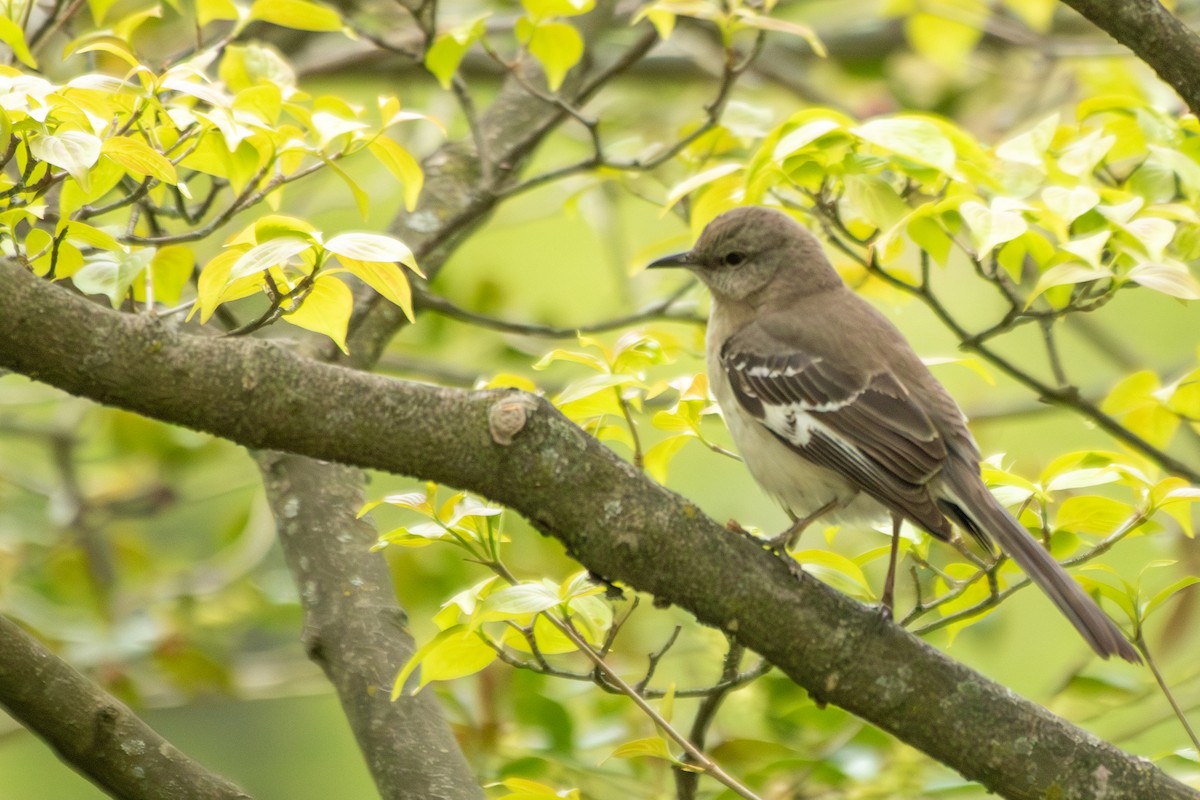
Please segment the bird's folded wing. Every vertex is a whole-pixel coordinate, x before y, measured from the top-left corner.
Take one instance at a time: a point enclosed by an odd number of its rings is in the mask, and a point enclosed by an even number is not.
[[[887,371],[853,374],[818,356],[793,349],[767,355],[754,348],[739,348],[738,336],[730,338],[721,354],[721,363],[738,402],[743,409],[801,457],[839,473],[886,506],[939,536],[949,536],[950,526],[930,495],[929,484],[940,472],[947,458],[947,447],[936,426],[896,377]]]

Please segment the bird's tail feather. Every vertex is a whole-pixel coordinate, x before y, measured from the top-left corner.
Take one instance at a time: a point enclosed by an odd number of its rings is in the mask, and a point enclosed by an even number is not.
[[[952,515],[972,533],[981,538],[990,538],[1022,568],[1071,622],[1095,652],[1105,659],[1115,654],[1132,663],[1142,663],[1139,654],[1116,625],[1061,566],[991,494],[976,474],[966,464],[951,464],[944,475],[953,494],[945,500],[953,504],[957,513]]]

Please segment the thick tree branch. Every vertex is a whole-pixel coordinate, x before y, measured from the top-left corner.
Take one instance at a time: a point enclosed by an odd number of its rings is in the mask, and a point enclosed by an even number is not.
[[[381,796],[390,800],[466,800],[484,795],[442,716],[434,695],[428,692],[390,702],[389,694],[397,666],[407,662],[416,648],[394,594],[385,560],[370,552],[376,533],[354,514],[363,503],[361,470],[273,452],[255,454],[278,530],[280,544],[297,585],[305,615],[304,643],[310,658],[322,668],[337,693]]]
[[[958,664],[876,614],[808,577],[797,578],[787,563],[704,517],[694,505],[649,480],[540,400],[513,391],[467,392],[401,382],[304,359],[269,342],[204,338],[176,332],[157,320],[109,311],[37,278],[11,259],[0,263],[0,365],[95,400],[224,437],[254,448],[267,448],[421,477],[471,490],[518,510],[543,532],[555,536],[589,570],[682,606],[704,623],[720,627],[772,662],[818,699],[840,705],[1007,798],[1095,798],[1198,798],[1197,794],[1142,759],[1129,756]]]
[[[49,744],[64,761],[105,791],[128,800],[229,800],[250,798],[245,792],[229,780],[211,772],[176,749],[123,704],[69,666],[8,618],[0,615],[0,704],[25,726]]]
[[[1160,78],[1175,90],[1193,113],[1200,113],[1200,37],[1156,0],[1062,0],[1068,5],[1129,49],[1143,61],[1153,68]]]

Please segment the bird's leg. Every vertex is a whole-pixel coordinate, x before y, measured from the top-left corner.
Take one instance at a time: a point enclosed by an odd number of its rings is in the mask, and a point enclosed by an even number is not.
[[[792,525],[782,533],[766,541],[772,551],[784,553],[793,548],[806,528],[820,517],[838,508],[840,504],[836,497],[816,510],[805,516],[794,520]]]
[[[888,570],[881,597],[880,612],[883,617],[889,620],[893,618],[894,586],[898,557],[900,533],[902,518],[897,515],[893,515],[893,527]]]

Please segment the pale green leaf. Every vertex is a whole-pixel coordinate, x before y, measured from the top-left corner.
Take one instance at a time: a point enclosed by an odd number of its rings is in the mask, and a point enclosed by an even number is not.
[[[29,147],[33,157],[64,170],[85,190],[88,184],[88,170],[95,165],[101,153],[101,140],[92,134],[81,131],[64,131],[53,134],[41,134],[30,137]]]
[[[270,268],[286,263],[296,256],[313,248],[313,242],[309,239],[288,235],[272,239],[251,248],[241,255],[232,266],[227,280],[231,281],[265,271]]]
[[[1082,283],[1098,280],[1110,279],[1113,275],[1108,269],[1096,268],[1077,262],[1069,262],[1052,267],[1042,274],[1030,295],[1026,304],[1031,304],[1037,297],[1052,287]]]
[[[996,156],[1006,161],[1032,166],[1044,171],[1046,153],[1052,141],[1059,122],[1059,114],[1054,114],[1038,122],[1033,128],[1003,142],[997,146],[995,152]]]
[[[1081,178],[1091,173],[1117,141],[1117,137],[1113,135],[1105,135],[1099,130],[1095,130],[1068,146],[1058,158],[1058,165],[1065,172],[1073,176]]]
[[[1186,266],[1178,262],[1168,261],[1160,263],[1142,263],[1132,268],[1125,277],[1138,284],[1162,293],[1185,300],[1200,300],[1200,282],[1190,274]]]
[[[488,595],[480,609],[481,618],[488,620],[502,619],[545,611],[555,607],[562,602],[556,590],[540,583],[522,583],[500,589]]]
[[[155,251],[151,248],[144,248],[128,253],[120,250],[95,253],[86,258],[84,265],[72,276],[72,281],[79,290],[86,294],[101,294],[107,296],[114,308],[118,306],[129,292],[133,283],[151,262]]]
[[[1091,235],[1062,243],[1061,249],[1079,257],[1089,266],[1100,270],[1103,253],[1111,235],[1111,231],[1103,230]]]
[[[323,246],[327,252],[361,261],[378,262],[400,262],[419,274],[413,254],[409,247],[399,240],[387,235],[366,232],[341,233],[326,241]]]
[[[864,140],[884,149],[922,164],[934,167],[948,174],[953,173],[956,156],[954,145],[937,126],[928,120],[910,117],[890,117],[871,120],[853,129],[852,132]]]
[[[667,211],[681,199],[693,191],[718,179],[744,169],[744,165],[731,162],[709,168],[678,183],[669,190],[663,212]]]
[[[1065,223],[1070,224],[1079,217],[1096,206],[1100,200],[1099,194],[1087,186],[1076,186],[1069,189],[1058,186],[1050,186],[1043,190],[1041,197],[1047,208],[1061,218]]]
[[[977,256],[984,259],[994,248],[1021,236],[1028,228],[1028,224],[1022,212],[1026,207],[1021,203],[1004,198],[995,198],[989,207],[975,201],[964,202],[959,208],[959,212],[970,229]]]

